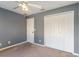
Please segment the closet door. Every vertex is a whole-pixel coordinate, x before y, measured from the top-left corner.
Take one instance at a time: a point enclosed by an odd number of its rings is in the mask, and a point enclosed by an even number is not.
[[[28,42],[32,42],[33,44],[34,40],[34,18],[30,18],[28,19],[27,20],[27,24],[26,22],[27,26],[27,40]]]
[[[50,16],[45,16],[44,21],[44,35],[45,41],[45,45],[49,47],[61,50],[63,50],[64,44],[63,46],[64,43],[63,38],[62,34],[63,35],[61,27],[62,27],[62,24],[60,23],[62,20],[62,18],[58,15],[48,15]]]
[[[64,17],[64,26],[65,24],[64,31],[64,51],[70,52],[74,53],[74,11],[69,11],[71,12],[67,12],[63,15]]]
[[[56,14],[50,15],[45,16],[44,19],[44,35],[45,45],[49,47],[61,50],[69,52],[73,52],[74,50],[74,12],[72,11],[67,11],[69,12],[64,12]]]

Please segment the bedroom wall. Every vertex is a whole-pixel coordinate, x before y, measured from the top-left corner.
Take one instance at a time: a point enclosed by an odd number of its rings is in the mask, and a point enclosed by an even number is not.
[[[74,52],[79,54],[79,35],[78,37],[79,33],[78,29],[79,31],[79,25],[78,27],[79,23],[79,3],[75,4],[67,6],[62,7],[55,9],[46,11],[41,13],[35,14],[33,14],[27,17],[34,17],[35,19],[35,25],[33,25],[37,28],[35,29],[39,32],[35,32],[35,43],[38,43],[38,45],[40,41],[39,40],[43,41],[39,44],[44,44],[44,16],[54,14],[63,12],[72,11],[73,9],[74,13]],[[41,29],[42,29],[42,30],[41,31]]]
[[[13,12],[0,8],[0,48],[2,48],[12,45],[25,41],[26,41],[25,34],[25,20],[23,16],[19,14]]]

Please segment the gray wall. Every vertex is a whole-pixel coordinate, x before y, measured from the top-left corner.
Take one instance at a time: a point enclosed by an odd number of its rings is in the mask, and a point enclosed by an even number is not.
[[[0,48],[3,48],[8,46],[11,45],[22,42],[26,40],[25,35],[25,20],[23,16],[19,14],[17,14],[13,12],[0,8],[0,43],[2,43],[2,47],[1,45]],[[11,41],[11,44],[8,44],[8,41]]]
[[[79,53],[79,3],[78,5],[76,5],[75,9],[74,12],[75,10],[74,21],[74,45],[75,53]]]
[[[44,44],[44,17],[40,14],[36,14],[38,15],[34,16],[34,27],[36,30],[34,34],[34,39],[35,43]]]
[[[45,44],[44,43],[44,16],[46,15],[59,13],[63,12],[70,11],[74,10],[74,51],[75,53],[79,53],[79,35],[78,37],[79,33],[78,29],[79,31],[79,25],[78,27],[79,23],[79,4],[78,3],[76,4],[71,5],[63,7],[62,7],[55,9],[47,11],[41,13],[35,14],[33,14],[27,17],[33,17],[34,15],[35,21],[35,25],[36,31],[34,37],[35,35],[35,43]],[[40,39],[42,42],[39,42]]]
[[[78,27],[76,29],[78,28],[77,33],[78,31],[78,34],[76,34],[78,38],[76,40],[75,45],[77,49],[77,50],[74,51],[78,53],[79,53],[79,5],[78,3],[77,9],[78,7],[77,11],[78,9],[77,15],[78,13],[77,17],[78,23],[77,22],[78,26],[77,24]],[[77,42],[77,47],[76,45]],[[76,24],[76,23],[75,22],[75,24]]]

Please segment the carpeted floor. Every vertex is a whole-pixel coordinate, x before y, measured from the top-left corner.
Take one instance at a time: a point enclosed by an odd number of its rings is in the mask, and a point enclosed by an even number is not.
[[[14,47],[8,49],[0,52],[0,57],[76,57],[76,56],[70,53],[58,50],[49,48],[48,47],[44,47],[38,46],[30,43],[27,43]]]

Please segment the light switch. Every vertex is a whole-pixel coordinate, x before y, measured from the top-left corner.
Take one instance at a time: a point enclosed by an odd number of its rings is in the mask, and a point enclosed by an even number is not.
[[[2,43],[0,43],[0,48],[2,45]]]
[[[41,40],[38,41],[41,42]]]
[[[11,44],[11,41],[8,41],[8,44]]]

